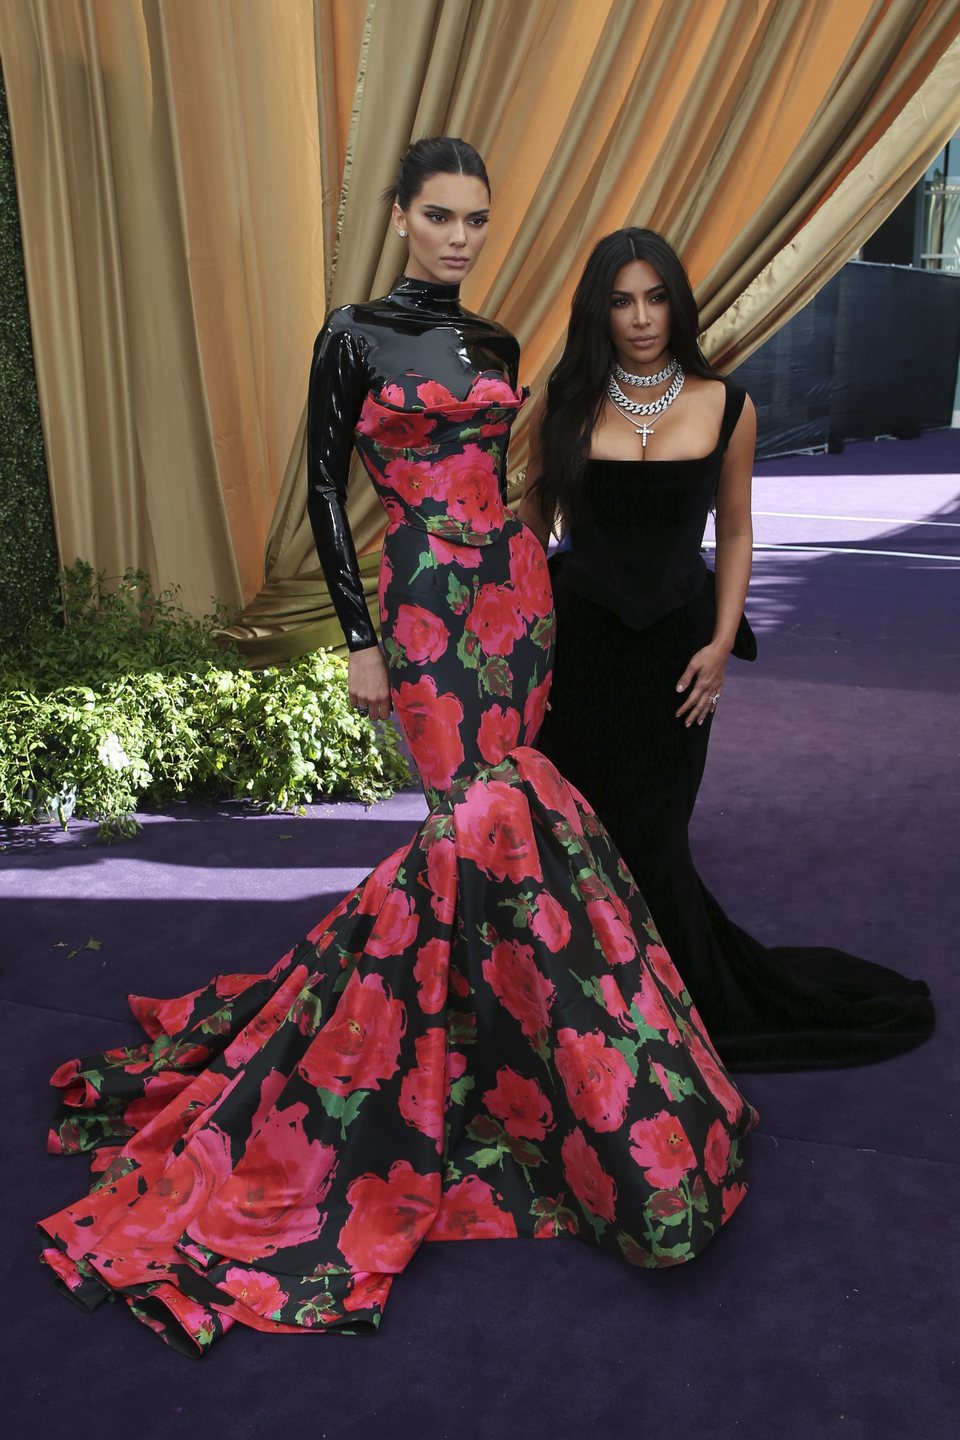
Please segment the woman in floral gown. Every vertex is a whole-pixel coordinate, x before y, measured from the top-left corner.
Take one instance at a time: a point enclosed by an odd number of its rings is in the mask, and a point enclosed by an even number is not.
[[[457,287],[482,247],[491,196],[481,160],[462,140],[418,141],[402,163],[393,221],[411,239],[407,271],[384,299],[333,311],[316,342],[309,406],[309,507],[321,559],[350,649],[353,702],[378,718],[395,709],[432,807],[422,826],[265,975],[219,975],[200,991],[170,1001],[130,997],[148,1042],[62,1065],[53,1080],[65,1093],[50,1142],[58,1152],[95,1151],[92,1194],[43,1222],[46,1262],[75,1297],[90,1306],[115,1295],[175,1347],[199,1354],[237,1322],[270,1332],[376,1328],[392,1283],[424,1240],[578,1235],[645,1267],[675,1265],[696,1256],[744,1197],[741,1142],[757,1118],[722,1068],[636,887],[591,809],[534,747],[552,676],[553,612],[546,564],[538,541],[502,505],[509,428],[520,406],[517,342],[504,329],[462,309]],[[348,463],[355,446],[389,516],[380,576],[381,655],[364,601],[344,508]]]

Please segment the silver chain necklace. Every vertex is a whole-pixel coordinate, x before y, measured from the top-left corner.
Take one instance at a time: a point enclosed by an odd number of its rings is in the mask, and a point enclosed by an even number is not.
[[[681,365],[677,361],[675,377],[666,392],[655,401],[643,403],[631,400],[620,388],[615,372],[611,372],[607,386],[607,394],[616,409],[632,423],[636,432],[641,438],[643,451],[646,448],[648,437],[655,433],[654,427],[648,424],[646,417],[655,417],[663,414],[679,395],[684,385],[685,375]],[[637,426],[633,421],[634,416],[644,417],[641,425]]]
[[[655,374],[649,375],[633,375],[615,362],[613,368],[613,372],[618,381],[626,383],[637,388],[653,387],[666,381],[674,375],[678,367],[678,361],[674,358],[665,367]]]

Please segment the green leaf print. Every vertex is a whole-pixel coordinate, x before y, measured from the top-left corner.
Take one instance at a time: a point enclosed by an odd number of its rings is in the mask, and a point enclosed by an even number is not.
[[[466,1044],[473,1044],[476,1040],[476,1014],[447,1011],[448,1043],[453,1048]]]
[[[347,1097],[318,1087],[317,1093],[325,1111],[330,1117],[341,1121],[341,1138],[345,1140],[347,1127],[353,1122],[369,1092],[365,1090],[354,1091]]]
[[[684,1097],[693,1097],[706,1104],[703,1096],[698,1091],[691,1077],[683,1076],[662,1066],[660,1076],[653,1069],[651,1063],[650,1078],[653,1083],[661,1084],[661,1080],[665,1081],[669,1092],[669,1098],[675,1102]]]
[[[636,1004],[630,1004],[630,1016],[637,1028],[638,1039],[642,1042],[652,1039],[661,1039],[661,1033],[646,1021]]]
[[[611,1045],[623,1055],[632,1074],[635,1078],[639,1068],[639,1063],[637,1058],[638,1046],[634,1041],[625,1037],[618,1037],[611,1040]]]
[[[513,910],[513,927],[519,929],[525,929],[529,927],[534,915],[533,892],[528,891],[515,898],[508,898],[499,902],[500,907],[505,907]]]
[[[553,644],[556,628],[555,619],[552,615],[538,619],[530,632],[532,641],[545,650],[549,650]]]
[[[428,570],[437,568],[437,560],[432,550],[428,547],[427,550],[420,552],[417,565],[410,577],[411,584],[418,579],[421,574]]]
[[[232,1004],[227,1004],[204,1019],[199,1027],[202,1033],[215,1035],[229,1032],[232,1015]]]
[[[602,1242],[602,1238],[606,1230],[607,1226],[606,1222],[600,1217],[595,1215],[578,1200],[579,1207],[584,1218],[593,1230],[597,1239],[598,1243]]]
[[[467,669],[478,669],[482,653],[479,639],[473,632],[465,630],[459,639],[456,648],[456,655],[462,665]]]
[[[501,1145],[494,1147],[485,1147],[466,1157],[467,1161],[479,1169],[485,1168],[493,1164],[502,1165],[503,1158],[506,1151]]]
[[[471,1076],[465,1075],[451,1084],[450,1093],[452,1103],[462,1106],[465,1102],[466,1097],[475,1086],[475,1079]]]
[[[510,698],[513,693],[513,676],[504,656],[495,656],[488,659],[485,664],[479,667],[479,675],[482,686],[490,695]]]
[[[458,580],[456,576],[452,574],[448,577],[447,602],[450,609],[457,615],[464,614],[470,609],[471,591],[467,586]]]
[[[383,639],[383,648],[388,667],[395,667],[403,663],[404,659],[404,655],[402,649],[393,638],[389,636]]]
[[[618,1232],[617,1240],[624,1258],[628,1263],[645,1268],[653,1268],[656,1263],[650,1252],[626,1232]]]
[[[591,976],[585,979],[579,975],[571,968],[569,973],[583,991],[585,997],[597,1003],[602,1009],[606,1006],[599,980],[596,976]]]

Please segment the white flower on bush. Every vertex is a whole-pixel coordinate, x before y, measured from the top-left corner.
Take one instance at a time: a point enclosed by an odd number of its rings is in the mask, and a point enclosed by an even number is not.
[[[118,737],[115,733],[109,732],[99,746],[97,752],[99,760],[107,768],[118,772],[128,767],[131,762]]]

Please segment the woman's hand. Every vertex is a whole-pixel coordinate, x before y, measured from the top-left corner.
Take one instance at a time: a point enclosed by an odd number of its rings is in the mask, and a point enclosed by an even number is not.
[[[350,653],[348,663],[348,682],[350,703],[359,711],[368,715],[371,720],[388,719],[391,709],[389,682],[387,668],[379,646],[375,645]]]
[[[678,692],[689,692],[685,700],[676,713],[678,718],[685,717],[685,724],[688,728],[695,722],[701,726],[707,717],[715,710],[722,692],[725,665],[729,654],[728,648],[714,642],[694,653],[676,687]]]

